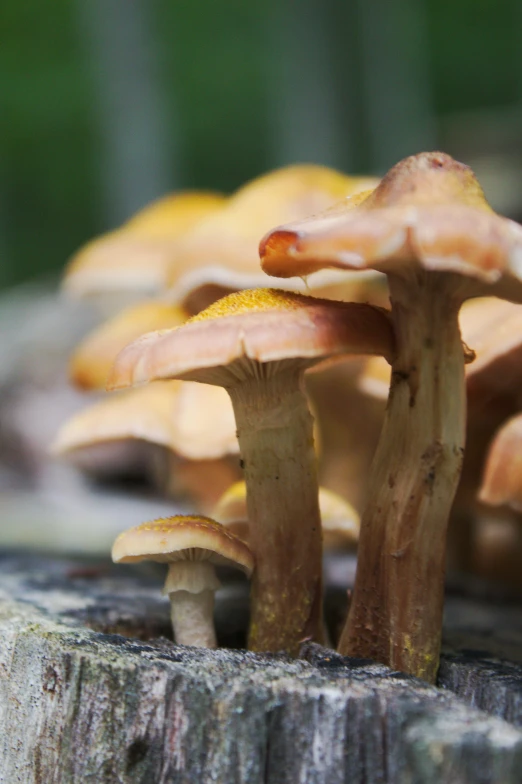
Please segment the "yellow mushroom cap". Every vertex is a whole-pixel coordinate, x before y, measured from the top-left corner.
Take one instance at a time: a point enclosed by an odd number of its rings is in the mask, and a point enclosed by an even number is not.
[[[108,376],[117,354],[128,344],[142,335],[151,331],[176,327],[185,322],[189,315],[178,306],[156,300],[148,300],[127,308],[100,326],[85,338],[74,351],[69,363],[69,375],[71,380],[77,387],[88,390],[105,388]]]
[[[442,153],[423,153],[404,159],[391,169],[374,191],[364,197],[352,197],[319,216],[279,226],[264,237],[260,249],[263,271],[279,277],[305,276],[327,267],[352,270],[372,268],[384,273],[403,272],[408,266],[457,273],[468,278],[474,285],[468,290],[473,296],[491,294],[514,300],[522,300],[522,283],[519,279],[522,261],[522,227],[513,221],[497,216],[487,203],[481,189],[470,168]]]
[[[162,446],[189,460],[208,460],[239,452],[232,405],[226,392],[222,388],[188,382],[166,381],[145,386],[102,399],[76,414],[62,425],[51,448],[54,454],[69,454],[111,442],[133,440],[137,439]]]
[[[233,535],[221,525],[208,517],[193,515],[191,516],[176,516],[154,520],[132,528],[120,534],[115,541],[112,550],[113,562],[126,563],[150,560],[165,563],[184,560],[191,561],[208,561],[214,564],[239,568],[249,577],[254,569],[254,557],[247,544]]]
[[[271,289],[257,289],[239,292],[223,298],[178,328],[145,335],[122,351],[117,358],[107,386],[113,389],[158,379],[179,378],[230,387],[258,372],[259,364],[278,363],[277,369],[282,369],[286,359],[296,367],[307,367],[325,358],[347,354],[381,354],[391,359],[394,349],[394,339],[387,312],[365,304],[337,302]]]
[[[182,250],[170,268],[169,276],[170,292],[174,301],[182,301],[200,287],[211,284],[230,289],[250,288],[258,286],[266,286],[268,282],[259,267],[258,245],[261,237],[272,226],[283,221],[296,220],[323,210],[340,199],[361,190],[375,187],[379,180],[368,177],[350,177],[328,168],[315,165],[306,164],[285,167],[261,176],[248,183],[233,194],[221,209],[202,221],[184,236],[180,246]]]
[[[323,535],[325,549],[342,549],[354,547],[358,541],[360,526],[360,517],[354,508],[344,499],[336,493],[322,487],[319,490],[319,505]],[[239,481],[230,486],[216,504],[212,512],[212,516],[239,537],[248,541],[248,518],[245,481]]]
[[[84,297],[106,291],[119,291],[136,290],[146,293],[157,292],[165,287],[168,268],[177,253],[177,243],[180,237],[198,222],[220,207],[226,198],[222,195],[203,191],[188,191],[170,195],[151,204],[118,229],[96,238],[80,249],[70,261],[67,267],[63,285],[66,292],[75,297]]]

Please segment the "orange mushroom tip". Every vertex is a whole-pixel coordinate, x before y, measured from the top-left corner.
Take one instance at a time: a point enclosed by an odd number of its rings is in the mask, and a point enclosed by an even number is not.
[[[178,328],[149,333],[128,346],[117,357],[107,384],[109,390],[159,379],[178,378],[232,387],[239,381],[236,373],[239,361],[243,377],[252,364],[280,363],[289,360],[306,367],[327,358],[347,354],[375,354],[385,356],[390,362],[394,353],[394,336],[387,311],[366,304],[329,301],[275,289],[257,289],[238,292],[223,298]],[[230,371],[219,370],[228,367]]]
[[[306,276],[326,267],[356,270],[370,268],[383,272],[397,272],[413,260],[426,269],[462,273],[477,281],[494,286],[498,282],[498,293],[505,298],[519,297],[521,285],[517,278],[522,268],[522,227],[513,221],[496,215],[486,201],[482,190],[469,167],[440,152],[418,154],[405,159],[391,169],[375,190],[350,197],[319,215],[277,227],[264,236],[260,245],[261,266],[268,275],[279,277]]]
[[[314,165],[307,164],[286,167],[263,175],[248,183],[235,192],[221,209],[199,223],[184,239],[177,263],[171,265],[169,277],[172,296],[179,301],[190,299],[203,287],[209,284],[232,290],[268,285],[259,266],[257,249],[260,237],[272,226],[279,222],[299,219],[322,210],[344,197],[363,189],[374,187],[378,181],[371,178],[349,177],[334,170]]]

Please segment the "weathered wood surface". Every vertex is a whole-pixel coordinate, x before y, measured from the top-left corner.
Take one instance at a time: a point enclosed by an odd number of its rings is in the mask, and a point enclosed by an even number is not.
[[[517,605],[485,607],[479,600],[460,598],[449,602],[447,637],[450,648],[441,666],[441,682],[514,723],[478,711],[445,689],[437,689],[369,662],[345,659],[317,646],[304,644],[302,660],[222,649],[212,652],[182,648],[168,641],[168,605],[160,596],[161,576],[84,561],[6,555],[0,558],[0,781],[9,784],[135,784],[197,783],[246,784],[388,784],[461,784],[494,784],[522,782],[522,736],[519,697],[522,682],[521,653],[513,623],[520,615]],[[242,644],[246,609],[244,584],[228,583],[218,606],[218,631],[223,645]],[[512,663],[495,658],[512,651]],[[506,623],[503,635],[490,630]]]

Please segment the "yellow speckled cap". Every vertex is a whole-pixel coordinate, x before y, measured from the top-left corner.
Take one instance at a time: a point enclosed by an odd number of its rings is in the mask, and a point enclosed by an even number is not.
[[[149,560],[166,563],[182,560],[209,561],[217,565],[237,567],[249,577],[254,569],[254,557],[248,545],[228,531],[222,525],[207,517],[193,515],[161,518],[132,528],[119,535],[115,541],[112,550],[112,558],[114,562],[125,563]]]
[[[270,363],[273,371],[284,370],[284,362],[300,363],[303,368],[329,357],[347,354],[379,354],[391,359],[394,349],[394,339],[387,312],[366,304],[337,302],[271,289],[256,289],[235,293],[223,298],[178,328],[145,335],[122,351],[117,358],[107,386],[112,389],[159,379],[178,378],[231,387],[256,374],[261,366]]]
[[[457,273],[471,280],[473,297],[482,292],[522,302],[522,226],[495,214],[486,201],[481,188],[470,168],[441,152],[420,154],[404,159],[391,169],[375,190],[366,196],[349,198],[334,208],[308,219],[279,226],[265,236],[260,247],[263,269],[267,274],[279,277],[306,276],[326,268],[353,270],[374,269],[385,273],[404,272],[408,266]]]

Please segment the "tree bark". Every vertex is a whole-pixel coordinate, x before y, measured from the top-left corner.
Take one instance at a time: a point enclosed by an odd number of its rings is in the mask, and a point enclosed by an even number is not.
[[[466,705],[452,694],[362,660],[347,659],[316,645],[303,646],[301,660],[229,650],[188,649],[157,637],[169,632],[168,601],[160,596],[161,577],[127,568],[76,560],[4,555],[0,562],[0,781],[30,784],[99,784],[223,782],[230,784],[356,784],[489,783],[514,784],[522,780],[522,730]],[[220,642],[230,642],[230,625],[236,617],[243,626],[246,594],[240,582],[226,586],[217,615]],[[511,677],[521,684],[520,667],[512,664]]]

